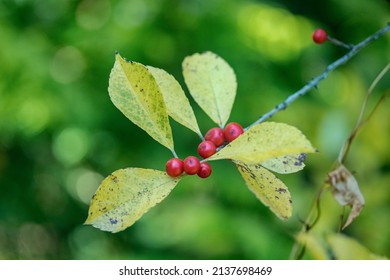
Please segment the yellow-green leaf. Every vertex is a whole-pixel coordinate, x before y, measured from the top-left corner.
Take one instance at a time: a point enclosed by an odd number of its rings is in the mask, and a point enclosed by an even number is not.
[[[245,181],[248,187],[264,205],[268,206],[278,217],[284,220],[288,219],[292,213],[292,202],[290,193],[288,189],[282,181],[269,171],[261,166],[260,164],[248,164],[238,161],[234,161],[241,175]]]
[[[271,171],[283,174],[295,173],[301,170],[305,167],[304,161],[306,158],[306,154],[304,153],[300,153],[302,154],[288,155],[282,156],[274,158],[269,159],[261,163],[261,165]]]
[[[301,245],[305,247],[305,252],[309,253],[312,259],[319,260],[325,260],[329,259],[328,253],[328,249],[323,239],[324,238],[319,238],[318,236],[311,232],[299,232],[296,237],[296,241],[300,243]]]
[[[181,177],[175,178],[170,177],[165,172],[149,169],[131,168],[117,170],[109,176],[105,178],[94,195],[90,205],[88,217],[85,223],[105,231],[116,232],[121,231],[129,227],[133,224],[152,207],[164,199],[179,182]]]
[[[374,260],[387,259],[386,257],[377,255],[372,252],[357,241],[353,239],[342,234],[331,234],[327,236],[327,240],[334,255],[336,259],[343,260]]]
[[[153,76],[144,65],[131,61],[127,61],[117,54],[115,63],[110,75],[108,91],[111,99],[115,106],[129,119],[138,126],[144,130],[154,139],[166,147],[173,151],[174,147],[172,134],[167,112],[163,97],[161,93],[158,85]]]
[[[183,74],[190,93],[194,99],[210,118],[221,127],[224,127],[230,115],[236,94],[237,84],[235,73],[229,65],[222,58],[211,52],[206,52],[201,54],[197,53],[185,58],[183,62]]]
[[[200,136],[202,136],[194,113],[190,104],[182,88],[175,78],[164,70],[155,67],[147,66],[148,69],[154,77],[158,84],[166,105],[168,115],[181,124],[192,130]]]
[[[260,164],[272,158],[276,158],[288,155],[316,152],[315,150],[305,136],[295,127],[283,123],[265,122],[253,126],[232,142],[230,143],[218,152],[206,160],[231,159],[241,161],[247,163]]]

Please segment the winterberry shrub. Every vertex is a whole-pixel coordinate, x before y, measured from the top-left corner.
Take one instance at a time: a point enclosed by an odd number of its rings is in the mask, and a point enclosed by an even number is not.
[[[228,160],[234,164],[248,187],[263,204],[269,207],[276,216],[283,220],[289,219],[292,214],[292,199],[288,188],[274,173],[288,174],[300,171],[305,167],[303,162],[307,153],[313,153],[317,151],[300,130],[288,124],[266,121],[312,89],[332,71],[344,64],[366,46],[390,30],[390,24],[383,28],[356,45],[347,45],[328,36],[324,30],[318,29],[311,35],[314,42],[320,44],[328,40],[346,48],[350,51],[327,67],[323,72],[244,129],[239,123],[231,122],[227,125],[236,95],[237,81],[233,69],[219,56],[211,52],[197,53],[185,58],[182,65],[184,80],[193,99],[218,127],[209,129],[204,138],[200,130],[193,110],[181,86],[173,76],[163,70],[125,59],[116,53],[115,62],[110,75],[108,91],[112,102],[127,118],[149,134],[152,138],[171,151],[174,157],[166,162],[165,172],[159,170],[129,167],[117,170],[103,180],[92,199],[86,223],[105,231],[116,232],[121,231],[133,225],[144,213],[167,197],[185,175],[197,175],[202,178],[207,178],[212,171],[209,161]],[[196,156],[188,156],[182,162],[178,157],[175,150],[169,117],[196,133],[202,141],[198,147],[198,154],[204,158],[201,163]],[[331,174],[330,182],[332,186],[339,186],[340,173],[347,174],[342,168]],[[359,214],[355,211],[351,211],[355,216],[349,218],[348,223]],[[342,205],[352,205],[350,201]],[[357,196],[357,190],[352,194]],[[362,205],[362,199],[357,201]]]

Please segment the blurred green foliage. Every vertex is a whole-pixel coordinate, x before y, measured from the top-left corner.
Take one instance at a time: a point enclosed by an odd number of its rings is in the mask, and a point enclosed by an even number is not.
[[[117,169],[130,166],[163,170],[170,153],[124,117],[112,104],[107,94],[108,78],[116,50],[129,59],[164,69],[173,74],[182,84],[181,63],[184,57],[193,53],[211,50],[225,59],[235,70],[238,80],[238,92],[231,119],[247,126],[299,88],[345,52],[329,44],[318,46],[311,42],[311,33],[317,26],[326,29],[332,36],[354,44],[385,25],[389,20],[389,4],[383,0],[302,1],[158,0],[68,0],[0,0],[0,259],[287,259],[294,240],[316,191],[323,181],[343,142],[353,127],[369,85],[390,59],[390,36],[386,35],[332,74],[313,91],[273,118],[297,127],[304,132],[321,153],[309,156],[305,171],[282,178],[292,193],[295,208],[293,216],[288,222],[280,221],[250,193],[232,164],[228,162],[213,162],[214,173],[209,179],[185,178],[169,197],[150,211],[132,227],[118,234],[106,233],[82,224],[86,218],[90,198],[103,178]],[[366,200],[366,206],[361,215],[345,232],[375,253],[390,256],[390,148],[390,113],[388,99],[366,126],[353,145],[346,165],[353,170]],[[322,199],[323,213],[314,233],[320,235],[337,230],[341,210],[329,192]],[[176,150],[182,156],[195,154],[198,138],[194,133],[172,122]],[[214,124],[194,105],[201,131],[205,133]],[[371,108],[380,95],[389,90],[390,80],[388,74],[376,88]]]

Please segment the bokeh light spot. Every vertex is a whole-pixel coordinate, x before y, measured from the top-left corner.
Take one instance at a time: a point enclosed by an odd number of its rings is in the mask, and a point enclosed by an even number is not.
[[[31,223],[27,223],[22,225],[19,231],[18,238],[18,250],[19,254],[22,259],[42,259],[46,258],[48,253],[54,249],[54,242],[53,238],[47,229],[40,225]]]
[[[67,46],[58,50],[55,54],[52,60],[50,68],[50,73],[54,80],[61,83],[66,84],[73,82],[77,80],[82,77],[86,68],[86,62],[84,57],[82,53],[76,48],[72,46]]]
[[[78,163],[87,153],[90,147],[89,135],[83,130],[79,128],[74,127],[70,127],[65,129],[58,134],[53,143],[53,152],[58,161],[59,161],[65,165],[70,165]]]
[[[45,1],[34,1],[34,9],[37,16],[41,19],[48,21],[52,21],[56,20],[65,14],[72,2],[68,1],[48,0]]]
[[[110,244],[104,232],[98,231],[92,227],[80,226],[73,231],[71,235],[69,240],[72,251],[75,259],[107,259],[107,256],[109,256],[109,250]]]
[[[105,23],[109,20],[111,12],[111,5],[109,1],[105,0],[85,0],[80,2],[77,8],[76,13],[76,21],[78,25],[85,29],[90,30],[95,30],[103,27]]]
[[[88,169],[82,168],[77,168],[79,169],[72,170],[69,174],[66,181],[66,188],[68,193],[75,199],[82,202],[88,206],[93,195],[104,178],[103,176],[99,174]]]
[[[285,9],[259,4],[250,4],[243,7],[238,14],[238,26],[242,33],[244,43],[270,59],[276,61],[284,61],[289,60],[295,57],[307,46],[311,43],[311,39],[312,26],[308,20],[302,17],[293,15]]]
[[[23,133],[24,134],[30,136],[35,135],[41,131],[45,129],[46,125],[50,122],[50,113],[48,108],[48,104],[46,104],[43,100],[35,99],[31,99],[29,100],[25,100],[20,106],[16,114],[16,121],[18,126]]]
[[[89,205],[91,199],[97,188],[104,178],[104,177],[97,173],[89,171],[87,171],[80,175],[77,181],[76,188],[77,194],[79,199],[87,205]]]
[[[160,1],[148,0],[133,0],[131,1],[123,0],[118,2],[114,8],[113,14],[113,18],[116,24],[122,27],[127,29],[137,27],[143,25],[147,21],[152,19],[158,10],[158,6]]]
[[[318,88],[319,88],[318,92],[320,97],[326,102],[331,105],[336,106],[340,105],[347,101],[351,94],[354,89],[350,82],[349,78],[342,72],[338,71],[334,71],[329,77],[320,84]]]
[[[172,61],[174,59],[176,51],[175,48],[175,44],[172,37],[169,34],[159,33],[156,32],[153,36],[147,43],[145,47],[145,51],[149,58],[157,63],[163,64],[164,63],[168,63]],[[158,51],[155,50],[158,45]]]
[[[350,130],[348,123],[347,118],[344,112],[334,111],[326,114],[319,125],[318,138],[319,145],[318,149],[320,150],[322,154],[326,155],[331,158],[336,158],[344,142],[347,137]]]

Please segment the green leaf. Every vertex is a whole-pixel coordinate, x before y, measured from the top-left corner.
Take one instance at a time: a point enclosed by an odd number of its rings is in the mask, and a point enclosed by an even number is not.
[[[152,207],[163,200],[179,182],[181,177],[175,178],[170,177],[165,172],[149,169],[131,168],[117,170],[109,176],[105,178],[94,195],[90,205],[88,217],[85,223],[105,231],[118,232],[123,230],[129,227],[133,224]]]
[[[301,232],[297,234],[296,239],[305,249],[305,253],[308,253],[311,257],[312,258],[316,260],[325,260],[329,259],[328,252],[329,251],[323,239],[311,232]]]
[[[154,139],[172,151],[174,150],[174,146],[172,134],[167,112],[163,97],[161,93],[158,85],[153,76],[144,65],[131,61],[127,61],[117,54],[115,63],[110,75],[108,91],[111,99],[115,106],[129,119],[138,126],[144,130]]]
[[[261,165],[271,171],[276,172],[282,174],[286,174],[293,173],[297,172],[301,170],[305,167],[304,161],[306,158],[306,154],[304,153],[300,153],[302,154],[288,155],[282,156],[274,158],[269,159],[261,163]]]
[[[176,121],[190,129],[196,133],[200,136],[202,136],[195,115],[189,102],[183,90],[180,85],[175,78],[164,70],[157,68],[147,66],[148,69],[152,75],[153,75],[159,86],[164,99],[168,114],[170,116]]]
[[[373,253],[354,239],[353,239],[342,234],[330,234],[326,238],[334,255],[336,259],[341,260],[374,260],[387,259],[386,257],[380,256]]]
[[[238,161],[234,161],[241,175],[245,181],[248,187],[264,205],[268,206],[278,217],[284,220],[288,219],[292,213],[292,202],[290,193],[288,189],[282,181],[269,171],[261,166],[260,164],[248,164]]]
[[[237,84],[235,73],[229,65],[222,58],[211,52],[206,52],[201,54],[197,53],[185,58],[183,62],[183,74],[190,93],[194,99],[210,118],[221,127],[224,127],[230,115],[236,94]]]
[[[315,150],[303,134],[295,127],[283,123],[265,122],[253,126],[218,152],[206,160],[231,159],[253,164],[261,164],[269,159],[281,157],[286,155],[290,155],[315,152]]]

